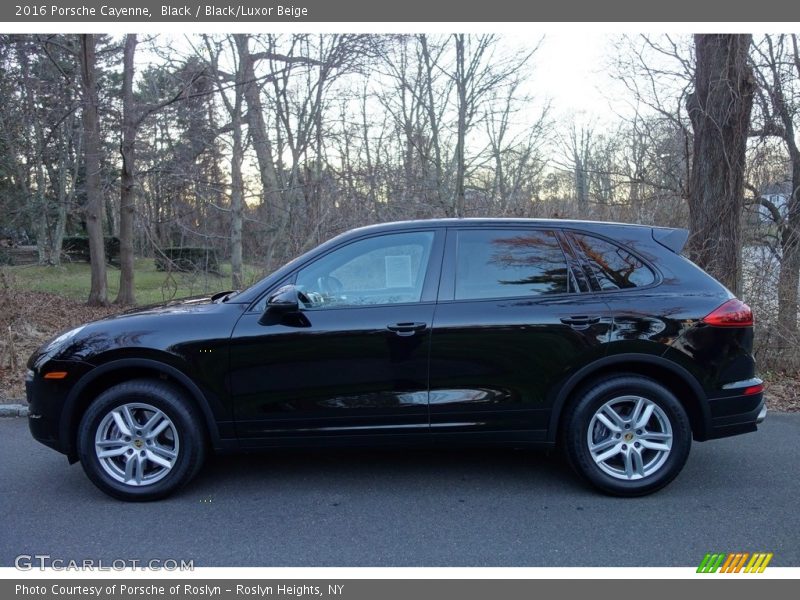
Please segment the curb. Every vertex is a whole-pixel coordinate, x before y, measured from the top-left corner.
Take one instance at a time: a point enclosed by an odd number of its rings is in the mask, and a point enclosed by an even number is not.
[[[0,404],[0,418],[17,417],[28,417],[28,406],[23,404]]]

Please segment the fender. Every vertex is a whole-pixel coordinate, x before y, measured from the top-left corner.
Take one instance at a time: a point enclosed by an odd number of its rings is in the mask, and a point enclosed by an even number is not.
[[[552,405],[547,441],[555,444],[561,414],[564,406],[572,393],[580,384],[590,378],[595,374],[612,366],[633,365],[653,365],[671,372],[691,389],[695,397],[696,404],[702,416],[701,430],[696,432],[696,439],[704,439],[710,422],[710,408],[705,400],[706,395],[702,388],[693,375],[683,367],[669,360],[657,355],[630,353],[624,353],[607,356],[583,367],[571,375],[559,389],[556,397]]]
[[[163,373],[176,380],[189,391],[196,403],[200,408],[209,433],[211,444],[216,449],[226,449],[235,445],[235,440],[221,438],[218,424],[213,415],[204,394],[194,382],[185,374],[176,368],[165,363],[150,359],[138,358],[126,358],[110,361],[94,368],[81,378],[72,388],[65,401],[59,426],[59,436],[60,442],[70,460],[76,459],[74,446],[71,434],[74,424],[74,409],[84,389],[91,383],[99,377],[114,371],[126,368],[145,368]]]

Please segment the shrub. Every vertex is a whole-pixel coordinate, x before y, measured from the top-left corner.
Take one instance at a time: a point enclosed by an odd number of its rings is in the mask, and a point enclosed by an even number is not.
[[[172,270],[185,272],[202,271],[217,273],[219,268],[219,264],[218,255],[216,249],[204,247],[176,247],[164,248],[156,257],[155,262],[157,270],[162,271],[167,271]]]
[[[90,262],[89,238],[84,236],[71,236],[63,238],[63,250],[71,260],[75,261]],[[119,263],[120,247],[120,242],[118,237],[104,237],[104,243],[107,262],[117,264]]]

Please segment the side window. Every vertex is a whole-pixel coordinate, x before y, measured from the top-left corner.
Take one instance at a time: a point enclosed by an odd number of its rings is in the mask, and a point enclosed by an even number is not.
[[[621,247],[593,236],[575,233],[573,237],[578,248],[591,268],[591,273],[596,280],[601,290],[625,289],[649,285],[655,281],[655,275],[648,267],[632,254]]]
[[[456,299],[471,299],[494,298],[561,293],[567,293],[569,285],[566,259],[554,234],[550,231],[532,230],[463,230],[458,232],[455,295]]]
[[[296,285],[308,298],[308,308],[320,309],[367,305],[420,302],[423,285],[435,232],[429,231],[382,235],[353,242],[322,257],[298,272]]]

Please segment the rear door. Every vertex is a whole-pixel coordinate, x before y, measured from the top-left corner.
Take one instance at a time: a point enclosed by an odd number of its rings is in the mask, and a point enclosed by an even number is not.
[[[579,259],[590,287],[613,310],[614,326],[611,337],[612,342],[627,342],[623,344],[611,343],[609,353],[618,352],[663,353],[664,348],[661,340],[674,336],[677,324],[662,316],[671,314],[682,303],[677,303],[673,294],[665,294],[657,287],[659,280],[656,271],[630,250],[636,240],[626,239],[621,231],[613,240],[595,233],[567,231],[565,237]]]
[[[448,231],[439,300],[434,317],[430,369],[430,407],[432,432],[440,436],[479,435],[506,440],[536,441],[545,439],[555,385],[579,367],[602,356],[612,323],[609,308],[589,290],[584,274],[573,268],[574,256],[558,230],[517,226],[452,228]]]

